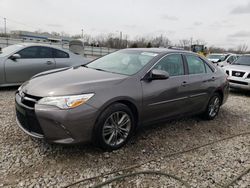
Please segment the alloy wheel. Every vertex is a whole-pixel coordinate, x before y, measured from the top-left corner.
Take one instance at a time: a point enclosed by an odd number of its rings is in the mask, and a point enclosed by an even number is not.
[[[220,98],[217,96],[215,96],[211,101],[209,105],[209,107],[208,112],[210,117],[215,117],[217,114],[219,110],[220,106]]]
[[[106,144],[112,146],[116,146],[121,144],[126,141],[127,137],[128,137],[131,130],[131,119],[129,115],[125,112],[124,111],[120,111],[118,112],[112,113],[106,120],[103,127],[102,131],[102,135],[104,140]]]

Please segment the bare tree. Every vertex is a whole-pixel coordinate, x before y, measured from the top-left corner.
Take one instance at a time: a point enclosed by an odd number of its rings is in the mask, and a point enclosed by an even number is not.
[[[225,53],[226,51],[226,49],[212,46],[210,47],[209,48],[209,52],[212,53]]]
[[[199,45],[207,45],[207,42],[201,39],[198,39],[196,40],[192,43]]]
[[[185,50],[189,50],[191,45],[191,41],[187,39],[181,39],[183,40],[179,40],[179,46],[185,49]]]
[[[242,44],[237,47],[237,52],[241,54],[246,53],[248,48],[249,47],[245,44]]]

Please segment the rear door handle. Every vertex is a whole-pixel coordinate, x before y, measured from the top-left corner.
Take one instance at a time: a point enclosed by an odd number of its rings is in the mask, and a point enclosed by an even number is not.
[[[51,61],[47,61],[46,64],[48,65],[52,65],[54,63]]]

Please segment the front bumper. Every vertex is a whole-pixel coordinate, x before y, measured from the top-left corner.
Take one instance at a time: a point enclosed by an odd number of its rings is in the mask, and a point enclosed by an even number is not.
[[[33,137],[45,139],[48,143],[72,144],[83,143],[91,141],[94,126],[97,114],[97,111],[98,110],[87,104],[82,105],[74,109],[66,110],[62,110],[52,106],[42,105],[35,104],[33,108],[23,104],[21,96],[17,93],[15,98],[16,102],[16,118],[18,126],[27,134]]]
[[[246,90],[250,90],[250,79],[246,80],[246,79],[239,78],[229,77],[228,79],[230,87],[233,88]]]

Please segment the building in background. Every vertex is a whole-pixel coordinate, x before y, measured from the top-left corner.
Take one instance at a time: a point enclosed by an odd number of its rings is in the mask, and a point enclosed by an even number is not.
[[[55,35],[53,35],[49,33],[41,33],[25,31],[17,30],[15,31],[11,31],[11,37],[14,38],[30,41],[39,42],[45,42],[62,43],[69,43],[72,39],[73,38],[61,36]]]

